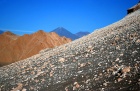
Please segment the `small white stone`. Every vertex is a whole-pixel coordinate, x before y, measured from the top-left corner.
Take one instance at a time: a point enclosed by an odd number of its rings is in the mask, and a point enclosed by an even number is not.
[[[107,83],[103,83],[104,86],[107,86]]]
[[[27,89],[23,88],[22,91],[27,91]]]
[[[66,60],[64,58],[60,58],[58,61],[62,63]]]
[[[74,85],[78,84],[78,82],[74,82]]]
[[[119,61],[119,58],[118,58],[114,61]]]

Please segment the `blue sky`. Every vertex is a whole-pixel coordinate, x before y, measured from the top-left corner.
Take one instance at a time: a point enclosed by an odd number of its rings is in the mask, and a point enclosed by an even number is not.
[[[139,0],[0,0],[0,30],[9,30],[16,34],[22,35],[26,33],[29,34],[35,32],[39,30],[43,30],[47,32],[49,32],[58,27],[63,27],[70,31],[74,33],[81,31],[87,31],[92,32],[96,29],[98,29],[113,23],[123,18],[127,13],[127,9],[131,7],[136,4]]]

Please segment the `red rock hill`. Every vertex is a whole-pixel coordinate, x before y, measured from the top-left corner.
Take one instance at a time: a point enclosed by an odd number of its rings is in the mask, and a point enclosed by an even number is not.
[[[61,45],[72,41],[69,38],[61,37],[55,33],[53,33],[55,32],[47,33],[41,30],[38,30],[40,31],[34,33],[30,35],[26,34],[22,36],[18,36],[10,32],[9,31],[2,34],[0,36],[0,66],[6,65],[23,59],[30,57],[38,53],[39,53],[40,50],[47,48],[53,48],[53,47]]]

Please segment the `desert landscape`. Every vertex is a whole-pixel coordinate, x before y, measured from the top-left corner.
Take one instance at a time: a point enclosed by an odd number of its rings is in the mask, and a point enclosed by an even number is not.
[[[140,91],[140,1],[137,4],[125,11],[128,13],[121,19],[104,27],[97,29],[93,30],[93,32],[89,34],[89,32],[82,32],[72,33],[63,27],[59,27],[48,33],[42,30],[30,34],[18,35],[13,33],[9,31],[5,31],[0,30],[0,67],[0,91]]]
[[[0,81],[1,91],[15,91],[19,90],[24,91],[78,91],[113,91],[111,90],[120,91],[139,91],[140,89],[140,61],[140,10],[138,10],[130,14],[129,14],[119,21],[115,23],[100,29],[88,35],[76,40],[71,42],[52,49],[45,52],[45,50],[38,54],[24,60],[19,61],[6,66],[0,68]]]

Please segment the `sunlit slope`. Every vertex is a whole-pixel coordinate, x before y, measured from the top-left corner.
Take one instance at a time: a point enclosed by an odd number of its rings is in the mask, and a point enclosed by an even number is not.
[[[57,34],[53,32],[47,33],[41,30],[39,31],[38,31],[32,34],[26,34],[22,36],[18,36],[10,32],[6,32],[0,35],[0,66],[2,66],[10,64],[14,62],[16,62],[27,58],[39,53],[42,49],[49,48],[54,48],[54,47],[62,45],[66,43],[71,42],[71,39],[65,37],[61,37]]]

